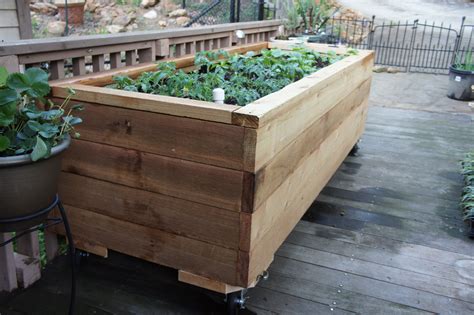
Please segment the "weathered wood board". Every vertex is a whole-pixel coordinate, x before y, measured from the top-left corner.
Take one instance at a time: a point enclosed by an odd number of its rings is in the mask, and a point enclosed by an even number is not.
[[[250,287],[270,264],[276,251],[335,172],[364,130],[374,53],[360,50],[357,55],[351,55],[276,92],[243,107],[216,104],[177,98],[108,89],[102,86],[109,83],[113,74],[126,73],[134,75],[153,69],[153,65],[142,65],[53,83],[53,97],[65,98],[68,86],[77,90],[72,100],[85,104],[84,123],[77,129],[83,136],[75,141],[64,157],[60,193],[71,217],[73,233],[84,243],[117,251],[180,270],[180,280],[226,293],[241,287]],[[233,53],[273,48],[290,49],[285,45],[263,42],[233,49]],[[192,57],[177,58],[180,68],[192,67]],[[309,44],[308,48],[326,52],[328,46]],[[338,48],[336,53],[345,53],[345,48]]]

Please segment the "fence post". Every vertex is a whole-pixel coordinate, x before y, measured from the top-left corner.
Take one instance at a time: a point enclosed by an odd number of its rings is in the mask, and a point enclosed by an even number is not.
[[[454,45],[453,55],[451,60],[451,64],[454,64],[460,48],[463,35],[464,31],[464,26],[466,17],[464,16],[463,15],[460,28],[456,38],[455,47]],[[462,56],[461,57],[462,59]]]
[[[372,50],[373,48],[373,44],[375,28],[375,15],[373,15],[370,24],[370,29],[368,39],[368,45],[367,49]]]
[[[228,22],[233,23],[235,22],[235,0],[230,0],[230,21]]]
[[[405,72],[410,72],[410,71],[412,60],[413,51],[416,38],[416,35],[418,23],[419,20],[417,18],[414,22],[412,29],[411,39],[410,40],[408,57],[407,64],[407,71]]]
[[[264,0],[258,0],[258,20],[261,21],[264,19]]]

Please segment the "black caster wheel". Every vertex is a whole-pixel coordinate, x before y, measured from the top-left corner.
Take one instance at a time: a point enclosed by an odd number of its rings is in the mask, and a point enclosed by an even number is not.
[[[245,309],[245,303],[247,299],[247,297],[245,297],[246,290],[242,290],[240,291],[234,292],[227,294],[226,299],[226,314],[229,315],[234,315],[238,314],[240,309]]]
[[[81,267],[87,264],[88,256],[89,258],[89,253],[78,249],[76,247],[75,252],[75,261],[76,269],[79,270],[80,270]]]
[[[360,142],[357,142],[353,147],[349,153],[349,156],[357,156],[358,154],[358,152],[360,148],[358,144]]]

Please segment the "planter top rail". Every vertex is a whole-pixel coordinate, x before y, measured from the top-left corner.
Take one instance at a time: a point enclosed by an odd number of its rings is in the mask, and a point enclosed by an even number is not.
[[[153,62],[158,59],[170,58],[193,54],[200,51],[224,48],[266,41],[271,37],[275,36],[282,22],[278,20],[266,21],[232,23],[194,28],[169,29],[158,31],[135,32],[131,33],[107,35],[94,35],[77,37],[38,39],[26,40],[11,42],[0,46],[0,66],[5,66],[11,71],[18,71],[28,67],[41,66],[48,69],[53,80],[134,65],[141,63]],[[244,30],[245,38],[240,39],[235,36],[235,30]]]

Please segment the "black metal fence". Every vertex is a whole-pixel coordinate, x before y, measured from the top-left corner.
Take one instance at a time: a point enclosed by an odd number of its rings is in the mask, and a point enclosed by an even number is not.
[[[418,19],[412,22],[393,22],[377,24],[374,16],[369,20],[347,20],[336,18],[331,19],[323,29],[329,39],[328,43],[335,44],[343,44],[360,49],[370,49],[375,51],[375,64],[396,67],[402,71],[413,72],[447,73],[450,65],[457,59],[462,62],[467,54],[474,51],[474,25],[465,24],[465,18],[463,17],[458,28],[448,25],[425,22],[421,23]]]
[[[186,27],[197,25],[211,25],[215,24],[254,21],[269,19],[273,19],[275,16],[275,8],[273,4],[267,1],[261,0],[216,0],[203,2],[203,0],[182,0],[182,7],[186,8],[191,19],[185,26]]]

